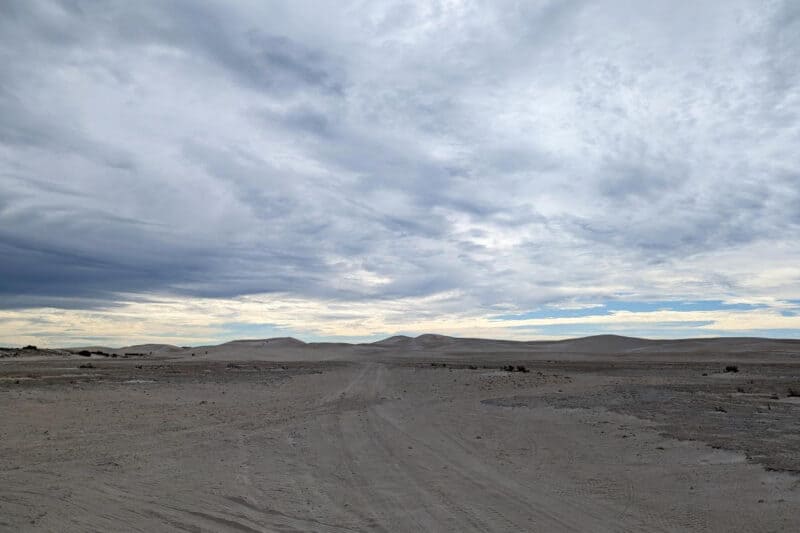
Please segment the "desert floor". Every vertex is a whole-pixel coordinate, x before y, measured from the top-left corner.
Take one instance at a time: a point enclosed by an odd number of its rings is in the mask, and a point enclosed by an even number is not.
[[[800,361],[737,363],[739,372],[725,372],[721,361],[566,360],[516,360],[485,356],[430,358],[419,352],[413,356],[331,361],[219,361],[194,359],[39,357],[0,360],[0,531],[575,531],[598,532],[641,531],[800,532],[800,400],[788,392],[800,382]],[[528,372],[502,370],[505,363],[524,364]]]

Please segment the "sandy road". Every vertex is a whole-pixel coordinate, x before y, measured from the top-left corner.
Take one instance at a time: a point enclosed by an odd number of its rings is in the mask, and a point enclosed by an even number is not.
[[[343,486],[327,491],[331,508],[356,508],[353,519],[359,529],[394,531],[708,531],[782,531],[787,526],[777,517],[764,518],[768,513],[744,513],[735,505],[758,491],[766,478],[760,468],[745,464],[740,456],[664,439],[639,421],[606,413],[569,412],[551,409],[505,409],[488,406],[471,394],[454,395],[448,373],[391,368],[381,364],[366,364],[358,369],[337,396],[328,395],[325,401],[338,406],[308,432],[309,456],[315,458],[316,485],[335,476]],[[630,439],[599,439],[595,428],[612,424],[640,434]],[[665,462],[658,449],[679,447],[681,464]],[[444,388],[444,399],[431,397]],[[468,386],[474,375],[463,380]],[[727,500],[714,497],[726,493]]]
[[[6,409],[0,415],[3,429],[0,452],[0,531],[531,531],[554,532],[599,531],[797,531],[800,521],[797,480],[745,462],[743,456],[661,436],[647,422],[598,409],[556,409],[536,397],[561,391],[578,393],[597,386],[597,377],[540,373],[519,374],[372,362],[321,366],[322,372],[301,371],[275,381],[275,373],[236,368],[167,383],[168,373],[149,382],[113,384],[106,381],[72,387],[52,386],[1,390]],[[519,397],[535,398],[526,407],[506,407],[489,399]]]
[[[446,423],[432,418],[426,423],[424,415],[425,401],[392,401],[403,393],[390,385],[387,366],[380,364],[366,364],[358,371],[334,401],[365,406],[360,409],[344,410],[324,421],[316,438],[308,439],[325,445],[316,451],[319,471],[325,476],[338,472],[348,489],[342,493],[342,506],[347,501],[365,511],[362,515],[378,530],[397,531],[425,530],[432,531],[666,531],[661,527],[632,512],[626,502],[598,502],[579,495],[557,494],[541,475],[535,440],[531,440],[529,452],[519,457],[520,461],[501,468],[498,462],[487,459],[479,435],[467,435],[452,429],[458,418],[488,417],[512,432],[527,432],[526,428],[516,425],[510,413],[474,413],[463,409],[451,410]],[[419,417],[416,423],[410,419],[415,413]]]

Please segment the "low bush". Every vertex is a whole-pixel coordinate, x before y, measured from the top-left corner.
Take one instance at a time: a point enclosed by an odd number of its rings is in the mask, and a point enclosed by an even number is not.
[[[729,365],[725,367],[725,372],[728,373],[737,373],[739,370],[737,365]]]

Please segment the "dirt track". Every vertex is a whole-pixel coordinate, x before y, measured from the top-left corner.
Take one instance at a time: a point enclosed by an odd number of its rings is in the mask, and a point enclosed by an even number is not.
[[[601,399],[611,391],[638,386],[692,386],[704,368],[688,365],[648,375],[639,366],[532,363],[528,373],[499,371],[495,363],[432,365],[426,361],[325,363],[95,361],[94,368],[78,370],[76,359],[4,363],[0,393],[0,529],[11,531],[743,531],[800,531],[800,485],[792,473],[769,471],[740,452],[706,446],[701,428],[679,440],[670,437],[666,410],[637,418]],[[770,401],[777,407],[800,410],[799,405],[782,398]],[[702,383],[747,378],[709,375]]]

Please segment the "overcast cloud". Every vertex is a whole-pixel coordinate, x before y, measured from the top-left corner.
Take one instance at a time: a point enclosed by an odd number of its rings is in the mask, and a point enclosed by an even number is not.
[[[173,317],[182,342],[238,335],[230,324],[250,323],[305,336],[375,336],[432,327],[455,334],[473,333],[500,315],[608,304],[612,301],[710,301],[754,304],[776,320],[722,327],[717,314],[706,333],[800,333],[800,3],[749,1],[328,2],[5,0],[0,11],[0,341],[93,339],[81,313],[112,322],[120,311],[152,302],[174,302],[186,318],[193,310],[210,317],[196,336],[188,323]],[[615,323],[620,333],[686,335],[665,317],[642,330]],[[208,310],[215,302],[240,302],[218,316]],[[547,334],[537,322],[516,336]],[[118,338],[132,341],[156,335],[127,332]],[[317,307],[298,323],[304,302]],[[709,327],[704,319],[686,317],[693,327]],[[549,334],[592,333],[586,327]],[[292,301],[296,313],[274,306]]]

